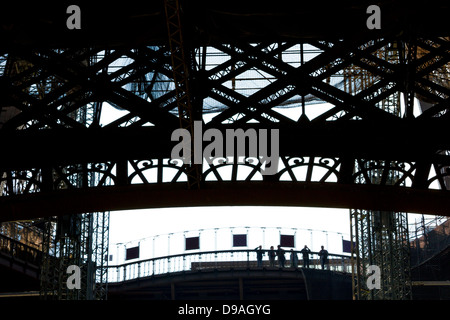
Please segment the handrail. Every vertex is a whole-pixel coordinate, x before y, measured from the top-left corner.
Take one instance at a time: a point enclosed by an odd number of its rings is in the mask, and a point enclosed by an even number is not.
[[[258,264],[256,250],[242,249],[239,250],[224,250],[214,251],[192,252],[153,258],[116,265],[112,265],[108,266],[108,282],[119,282],[153,276],[180,272],[206,270],[228,269],[235,268],[258,269],[266,268],[283,269],[293,269],[303,266],[302,252],[296,250],[292,252],[297,253],[298,263],[295,267],[291,265],[290,256],[291,250],[284,250],[286,260],[284,267],[280,267],[277,257],[273,264],[270,263],[267,254],[268,250],[263,248],[264,256],[261,264]],[[351,267],[350,256],[339,254],[328,253],[328,258],[327,269],[336,271],[349,272]],[[309,268],[320,269],[321,265],[318,259],[310,258]],[[310,257],[317,256],[320,252],[309,252]]]
[[[39,265],[41,261],[42,251],[39,250],[14,239],[12,239],[4,235],[0,234],[0,252],[6,253],[10,256],[15,259],[20,259],[27,263],[31,263],[37,266]]]
[[[193,255],[217,253],[217,254],[221,253],[236,252],[252,252],[256,253],[256,250],[252,249],[236,249],[234,250],[219,250],[205,251],[185,253],[164,256],[151,258],[143,260],[136,261],[115,265],[109,265],[109,267],[120,267],[138,263],[167,258],[173,258],[177,257]],[[328,256],[338,257],[345,258],[352,258],[348,255],[336,254],[329,253]],[[312,255],[317,255],[320,253],[311,251],[309,254]],[[291,250],[284,250],[284,254],[290,254]],[[293,251],[299,255],[302,255],[301,251],[295,250]],[[270,250],[268,249],[261,249],[266,253]]]

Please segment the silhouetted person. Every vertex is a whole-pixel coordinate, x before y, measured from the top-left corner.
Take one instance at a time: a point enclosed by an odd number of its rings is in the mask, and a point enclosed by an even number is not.
[[[262,267],[262,261],[264,253],[263,249],[262,251],[262,246],[260,245],[259,247],[255,248],[255,249],[257,253],[257,265],[258,267]]]
[[[291,261],[291,267],[293,268],[297,268],[298,264],[298,257],[296,251],[295,253],[293,249],[291,249],[290,259]]]
[[[300,252],[302,253],[303,263],[303,267],[308,268],[309,268],[310,265],[309,256],[311,252],[311,250],[305,245],[303,249]]]
[[[269,252],[268,252],[270,267],[274,267],[275,265],[275,258],[276,254],[273,246],[271,246]]]
[[[280,268],[283,268],[285,264],[285,260],[284,251],[279,244],[277,247],[278,248],[277,251],[278,263]]]
[[[319,256],[322,269],[324,269],[325,268],[325,264],[328,264],[328,251],[324,249],[324,246],[321,246],[321,249],[318,254]]]

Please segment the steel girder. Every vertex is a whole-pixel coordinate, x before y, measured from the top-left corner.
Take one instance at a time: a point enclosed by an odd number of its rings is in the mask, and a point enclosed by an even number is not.
[[[293,42],[225,43],[194,47],[197,75],[190,80],[202,102],[204,129],[263,128],[280,130],[280,164],[277,174],[262,177],[259,164],[250,160],[243,164],[217,162],[203,165],[202,178],[204,185],[197,195],[183,196],[186,174],[180,162],[170,160],[171,134],[179,125],[176,96],[168,46],[151,46],[105,48],[93,47],[82,50],[76,48],[15,50],[2,55],[0,138],[2,142],[2,156],[0,160],[1,220],[13,220],[50,215],[48,201],[59,202],[80,196],[88,200],[85,206],[74,206],[70,211],[83,212],[89,206],[96,211],[132,208],[135,190],[142,195],[148,193],[148,201],[140,202],[142,206],[252,204],[267,203],[381,209],[383,199],[400,211],[448,214],[449,162],[450,141],[445,137],[450,123],[448,73],[450,60],[449,39],[442,37],[416,38],[415,45],[422,55],[412,62],[405,59],[394,63],[378,56],[377,52],[398,43],[409,44],[409,39],[399,38],[320,40],[313,39]],[[372,86],[356,88],[350,94],[343,86],[344,71],[360,68],[376,79]],[[375,170],[399,172],[394,187],[383,183],[374,187],[358,183],[360,177],[368,177]],[[380,103],[399,92],[408,97],[408,107],[398,116],[380,108]],[[83,171],[95,173],[100,177],[94,185],[79,187],[70,182],[72,178],[83,174],[79,169],[82,163]],[[411,94],[427,103],[428,108],[411,116]],[[93,116],[86,120],[72,116],[79,108],[86,108]],[[121,113],[111,121],[100,124],[112,107]],[[19,61],[24,67],[14,74],[4,72]],[[157,200],[158,190],[164,190],[164,198],[172,193],[171,202]],[[291,189],[278,199],[269,195],[275,190]],[[243,188],[243,194],[253,197],[247,199],[233,194],[232,188]],[[120,204],[108,205],[113,198],[118,195],[124,197]],[[343,196],[342,200],[330,200],[334,191]],[[295,117],[285,115],[286,107],[297,112]],[[311,102],[327,103],[327,108],[321,109]],[[396,196],[412,202],[395,201]],[[94,204],[94,197],[99,197],[99,204]],[[363,197],[352,197],[350,191]],[[213,111],[216,116],[206,120]]]
[[[409,249],[408,221],[406,212],[379,211],[351,209],[350,213],[352,246],[352,260],[357,262],[353,267],[353,293],[355,299],[383,299],[402,300],[411,299],[411,289]],[[382,58],[391,63],[403,63],[406,59],[406,65],[404,102],[404,118],[414,118],[414,91],[409,89],[413,83],[412,77],[415,73],[409,71],[413,67],[417,54],[414,41],[410,41],[406,44],[400,42],[392,43],[390,47],[377,51],[377,56]],[[358,178],[362,183],[395,185],[399,183],[398,179],[400,175],[395,169],[403,164],[386,160],[367,174]],[[349,88],[355,87],[355,83],[360,83],[361,91],[373,85],[376,81],[373,75],[368,75],[366,70],[358,68],[357,70],[349,70],[347,77]],[[400,92],[383,99],[379,104],[381,109],[396,116],[400,116],[402,112]],[[371,286],[371,268],[376,268],[378,283],[375,287]],[[368,164],[358,163],[356,170],[360,170]],[[395,139],[396,135],[390,138]],[[391,169],[381,169],[387,167]],[[405,180],[399,184],[404,184]]]
[[[363,36],[367,39],[389,35],[401,35],[413,30],[428,36],[448,36],[449,26],[447,22],[449,5],[440,0],[431,0],[424,2],[412,2],[408,0],[379,0],[376,4],[380,7],[382,14],[381,30],[366,30],[367,7],[374,4],[372,0],[348,0],[343,3],[329,0],[320,0],[312,2],[303,2],[299,5],[297,0],[284,0],[262,3],[256,0],[238,1],[180,0],[188,31],[188,37],[201,45],[217,43],[276,41],[296,41],[302,39],[338,39]],[[127,1],[126,5],[112,3],[105,1],[79,1],[82,22],[80,30],[70,30],[66,29],[66,9],[73,2],[64,0],[57,3],[47,0],[43,0],[38,3],[11,2],[0,12],[2,48],[14,48],[18,46],[63,48],[76,47],[105,46],[109,47],[120,46],[134,47],[141,44],[162,45],[167,43],[166,19],[163,0],[147,2],[132,0]]]

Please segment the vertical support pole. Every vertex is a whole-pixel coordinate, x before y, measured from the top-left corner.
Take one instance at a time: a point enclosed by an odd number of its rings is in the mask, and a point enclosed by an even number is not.
[[[303,41],[300,45],[300,63],[302,67],[304,64],[304,46]],[[306,114],[305,100],[305,96],[303,92],[301,96],[302,108],[302,115],[305,116]]]
[[[94,296],[93,297],[94,292],[95,282],[95,268],[94,263],[95,259],[93,253],[93,239],[94,235],[93,220],[93,214],[87,214],[87,224],[88,226],[86,244],[87,244],[86,251],[87,251],[86,258],[87,269],[86,284],[86,300],[93,300]]]
[[[173,76],[176,94],[179,118],[180,122],[180,127],[189,131],[192,141],[195,141],[194,118],[194,109],[193,111],[190,80],[191,62],[190,50],[187,49],[184,42],[181,18],[181,10],[179,0],[164,0],[166,19],[171,57]],[[194,149],[192,145],[188,147],[191,158],[191,164],[184,164],[188,182],[188,189],[199,189],[201,181],[202,168],[201,164],[194,163]]]
[[[116,166],[117,185],[123,186],[127,185],[128,173],[128,164],[127,160],[122,160],[122,159],[117,161]]]
[[[176,296],[175,285],[172,281],[171,283],[171,300],[176,300]]]
[[[408,241],[407,229],[403,230],[404,220],[407,214],[401,213],[360,210],[351,209],[350,214],[351,220],[353,284],[354,299],[409,299],[411,290],[405,290],[404,282],[409,282],[409,262],[406,258],[404,246]],[[409,52],[409,56],[405,59],[401,43],[395,42],[378,50],[377,56],[393,64],[400,64],[403,78],[399,77],[406,91],[409,92],[405,116],[411,117],[413,110],[413,64],[414,48]],[[356,178],[357,183],[393,185],[398,181],[398,173],[396,169],[397,163],[385,159],[368,161],[358,159],[356,171],[364,172]],[[344,82],[349,84],[344,89],[352,95],[352,88],[356,88],[356,83],[360,86],[359,90],[364,90],[374,84],[375,80],[369,72],[352,67],[344,71]],[[401,117],[399,92],[395,92],[379,102],[377,106],[386,112]],[[366,282],[368,278],[368,265],[375,265],[379,267],[381,272],[381,289],[368,289]],[[351,166],[345,167],[347,177],[350,172]],[[346,182],[345,176],[341,176],[339,181]]]
[[[244,300],[244,289],[243,278],[241,277],[239,277],[239,296],[240,300]]]
[[[42,191],[51,191],[53,188],[53,183],[52,170],[50,167],[46,166],[41,169],[42,179]]]
[[[417,45],[415,40],[416,39],[412,38],[408,41],[407,45],[403,45],[401,57],[403,61],[405,76],[404,75],[405,97],[405,117],[409,119],[414,117],[413,113],[414,109],[414,89],[416,68],[415,63],[417,55]],[[406,55],[406,61],[404,56],[404,55]]]

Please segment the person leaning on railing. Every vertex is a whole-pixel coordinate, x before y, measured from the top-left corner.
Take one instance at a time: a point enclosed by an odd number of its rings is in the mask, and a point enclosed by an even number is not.
[[[275,267],[275,258],[276,254],[273,246],[271,246],[269,252],[268,252],[270,267]]]
[[[276,253],[278,258],[279,267],[282,268],[284,268],[286,259],[284,255],[284,251],[281,247],[281,245],[278,245],[277,248],[278,248]]]
[[[264,253],[263,249],[262,251],[262,247],[260,244],[260,246],[255,248],[255,249],[257,253],[257,265],[258,267],[262,267],[262,261]]]
[[[290,258],[291,262],[291,268],[297,268],[298,266],[298,257],[296,251],[295,253],[293,249],[290,250],[291,252]]]
[[[303,249],[300,252],[302,253],[303,263],[303,267],[308,268],[310,267],[309,255],[311,254],[311,250],[305,245]]]
[[[324,246],[321,246],[321,249],[318,254],[319,256],[322,269],[325,269],[325,266],[326,264],[328,269],[328,251],[324,249]]]

